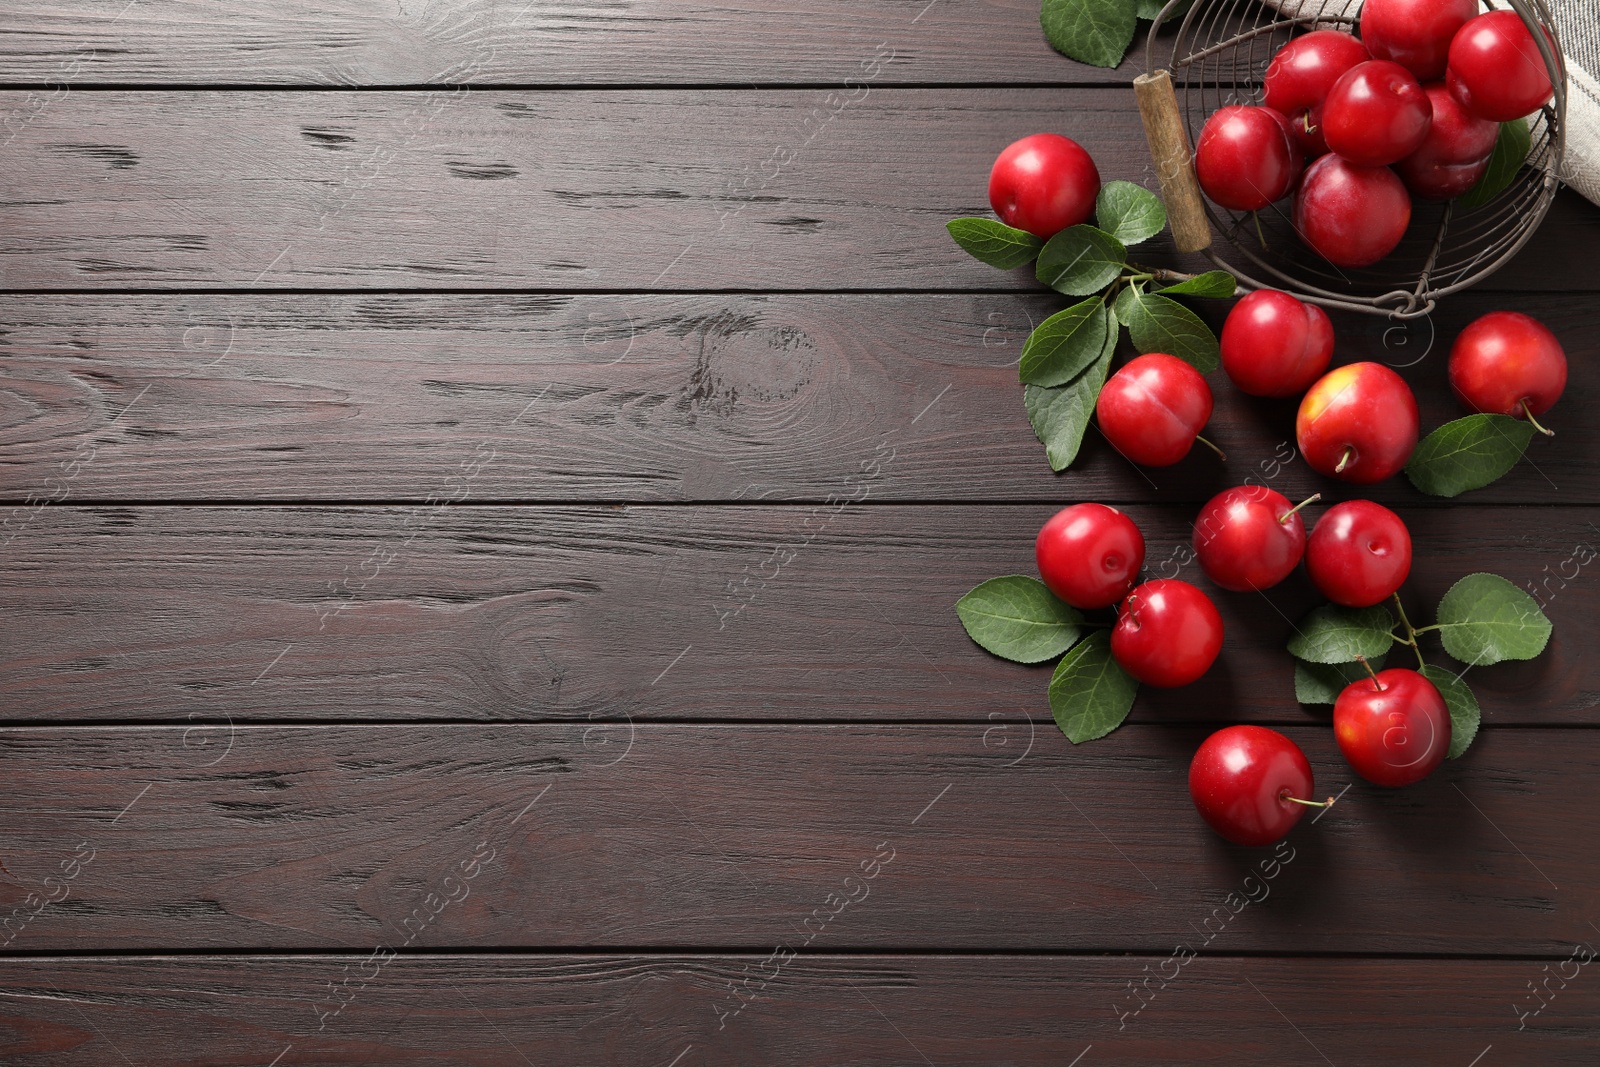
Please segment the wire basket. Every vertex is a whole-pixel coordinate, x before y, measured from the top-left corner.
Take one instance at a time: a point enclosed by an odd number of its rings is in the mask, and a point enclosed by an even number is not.
[[[1440,203],[1416,199],[1406,236],[1388,256],[1367,268],[1339,268],[1318,255],[1296,236],[1287,199],[1255,213],[1229,211],[1202,198],[1194,175],[1192,146],[1211,113],[1227,105],[1261,103],[1263,75],[1274,53],[1299,32],[1317,29],[1355,31],[1361,0],[1282,0],[1282,11],[1253,0],[1194,0],[1171,39],[1171,63],[1164,69],[1158,62],[1161,23],[1190,0],[1170,0],[1152,26],[1146,50],[1148,72],[1135,82],[1164,194],[1174,212],[1174,233],[1180,251],[1201,251],[1219,267],[1233,273],[1245,287],[1282,289],[1316,304],[1405,320],[1426,315],[1441,297],[1475,284],[1505,264],[1526,243],[1547,213],[1559,186],[1566,99],[1565,67],[1545,0],[1505,0],[1528,23],[1550,74],[1554,96],[1530,118],[1531,149],[1526,162],[1509,186],[1486,203],[1469,211],[1454,201]],[[1166,124],[1165,161],[1161,127]],[[1181,232],[1187,214],[1189,234]]]

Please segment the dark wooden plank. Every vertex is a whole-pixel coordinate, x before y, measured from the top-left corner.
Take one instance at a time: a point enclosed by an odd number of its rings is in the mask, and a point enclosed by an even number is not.
[[[1039,288],[1029,272],[998,273],[961,253],[942,228],[950,216],[987,212],[986,177],[996,151],[1018,136],[1049,128],[1071,134],[1095,154],[1104,178],[1152,178],[1139,120],[1127,89],[892,89],[861,86],[854,106],[841,91],[715,91],[110,92],[66,94],[38,113],[7,146],[8,192],[0,211],[0,287],[162,287],[694,289]],[[1497,284],[1532,290],[1593,290],[1600,279],[1591,256],[1600,210],[1569,195]],[[25,106],[26,92],[0,93],[0,112]]]
[[[1165,951],[1194,936],[1230,892],[1264,896],[1208,943],[1215,952],[1565,953],[1600,907],[1591,842],[1599,831],[1600,732],[1538,728],[1486,730],[1470,755],[1405,791],[1355,784],[1325,818],[1297,827],[1267,890],[1244,880],[1271,851],[1230,847],[1203,826],[1187,797],[1187,763],[1205,728],[1137,725],[1076,749],[1058,733],[1010,725],[1003,735],[981,722],[962,726],[729,726],[529,725],[12,729],[0,731],[9,778],[0,813],[6,849],[0,916],[12,916],[10,951],[366,948],[414,934],[425,947],[754,949],[813,938],[813,948]],[[1289,727],[1330,795],[1352,779],[1326,727]],[[404,923],[426,894],[462,896],[464,874],[475,873],[469,896],[428,922]]]
[[[366,956],[160,959],[30,959],[0,963],[5,1032],[0,1050],[15,1067],[131,1062],[176,1067],[195,1063],[360,1064],[625,1063],[697,1067],[778,1063],[985,1064],[1049,1067],[1168,1063],[1279,1067],[1284,1063],[1397,1064],[1537,1063],[1549,1067],[1588,1067],[1600,1051],[1600,984],[1566,954],[1557,960],[1439,961],[1201,957],[1179,966],[1167,959],[850,956],[801,954],[762,982],[778,964],[760,956],[401,957],[381,967]],[[1144,969],[1178,975],[1137,1015],[1118,1019]],[[1547,981],[1555,997],[1519,1031],[1513,1005],[1536,1005],[1525,983]],[[742,1012],[723,1021],[712,1006],[735,1002],[730,985],[752,999]],[[321,1027],[330,984],[351,1001]]]
[[[624,6],[562,2],[500,4],[474,0],[440,0],[383,7],[346,0],[289,0],[256,9],[226,12],[193,0],[143,0],[127,9],[77,0],[20,0],[8,14],[8,32],[0,49],[0,80],[16,82],[350,85],[437,83],[580,85],[835,83],[863,76],[862,61],[892,55],[881,82],[1128,82],[1142,65],[1142,42],[1120,72],[1084,66],[1052,52],[1040,31],[1037,6],[1003,0],[865,0],[845,6],[814,0],[781,3],[774,0],[644,0]]]
[[[20,521],[30,497],[52,500],[423,500],[483,448],[494,457],[471,482],[472,501],[823,501],[884,440],[895,457],[870,490],[873,500],[1039,500],[1066,494],[1110,501],[1201,502],[1226,485],[1278,471],[1274,484],[1297,499],[1332,486],[1293,456],[1293,404],[1252,401],[1214,375],[1218,408],[1207,433],[1230,453],[1225,466],[1203,449],[1175,468],[1139,472],[1094,431],[1070,474],[1052,474],[1027,422],[1013,365],[1029,329],[1062,305],[1057,297],[994,294],[927,296],[586,296],[126,295],[15,297],[0,307],[0,495],[22,510],[0,510],[0,520]],[[1449,346],[1464,323],[1490,307],[1525,311],[1557,330],[1576,369],[1600,358],[1600,305],[1553,294],[1474,293],[1406,331],[1374,318],[1339,316],[1340,360],[1378,359],[1399,367],[1415,387],[1429,428],[1461,414],[1443,379]],[[1549,420],[1560,430],[1511,475],[1464,502],[1600,502],[1599,428],[1579,414],[1600,406],[1600,383],[1578,371]],[[1362,492],[1396,506],[1435,503],[1401,479]],[[1229,302],[1210,302],[1203,310],[1218,328]]]
[[[566,720],[594,715],[660,718],[971,720],[996,712],[1016,723],[1029,713],[1048,726],[1048,665],[1030,669],[993,659],[966,638],[951,605],[978,581],[1007,573],[1034,573],[1033,537],[1055,506],[851,506],[832,508],[108,508],[44,507],[7,547],[0,579],[0,617],[5,618],[4,717],[29,721],[208,718]],[[1405,594],[1419,624],[1462,575],[1487,569],[1540,593],[1556,626],[1550,646],[1538,660],[1476,668],[1469,674],[1490,723],[1600,723],[1592,648],[1600,637],[1590,599],[1599,537],[1593,509],[1420,509],[1409,513],[1417,557]],[[1217,668],[1191,688],[1143,693],[1134,713],[1143,720],[1314,722],[1326,715],[1295,704],[1286,642],[1295,621],[1320,600],[1301,571],[1266,595],[1216,593],[1230,635]],[[1188,554],[1189,511],[1171,508],[1129,508],[1147,535],[1147,573],[1208,583]]]

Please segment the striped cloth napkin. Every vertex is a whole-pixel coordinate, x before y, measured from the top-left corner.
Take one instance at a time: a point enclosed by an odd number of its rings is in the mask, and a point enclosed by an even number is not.
[[[1550,4],[1567,69],[1567,86],[1565,151],[1561,176],[1564,182],[1591,201],[1600,204],[1600,9],[1593,0],[1551,0]]]

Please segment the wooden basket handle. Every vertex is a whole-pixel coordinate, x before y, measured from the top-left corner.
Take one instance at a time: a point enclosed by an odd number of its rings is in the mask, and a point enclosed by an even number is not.
[[[1210,246],[1212,235],[1192,161],[1192,150],[1180,113],[1170,73],[1163,69],[1137,76],[1133,84],[1148,144],[1156,170],[1177,251],[1185,253],[1198,252]]]

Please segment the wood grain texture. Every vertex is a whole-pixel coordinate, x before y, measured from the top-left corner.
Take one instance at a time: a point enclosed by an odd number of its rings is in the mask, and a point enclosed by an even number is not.
[[[1202,448],[1175,468],[1139,471],[1093,430],[1069,473],[1053,475],[1026,419],[1014,366],[1030,328],[1066,303],[1046,295],[836,296],[149,295],[11,297],[0,309],[0,493],[15,508],[28,500],[422,500],[461,472],[485,444],[494,457],[471,482],[471,501],[822,501],[884,440],[895,458],[872,488],[872,500],[1041,500],[1067,496],[1114,502],[1200,503],[1230,484],[1265,479],[1297,501],[1315,492],[1354,493],[1313,473],[1293,452],[1294,403],[1250,399],[1215,374],[1217,408],[1206,434],[1229,452],[1225,465]],[[1425,428],[1462,414],[1444,379],[1449,346],[1464,325],[1490,307],[1531,313],[1558,333],[1576,369],[1600,359],[1600,305],[1557,295],[1480,292],[1458,299],[1409,329],[1353,315],[1336,316],[1340,361],[1377,360],[1399,367],[1419,398]],[[1580,413],[1600,407],[1600,382],[1576,372],[1550,420],[1560,433],[1537,441],[1514,473],[1456,503],[1600,503],[1600,428]],[[1396,507],[1441,504],[1398,478],[1361,492]],[[1218,329],[1231,301],[1207,301],[1200,308]]]
[[[831,508],[108,508],[44,507],[10,544],[0,576],[0,617],[6,620],[2,715],[13,721],[339,719],[583,720],[589,717],[760,719],[1039,720],[1048,730],[1047,665],[1027,668],[992,658],[967,639],[951,607],[971,587],[995,575],[1035,573],[1033,538],[1055,506],[855,506]],[[1477,509],[1466,522],[1459,511],[1435,508],[1409,514],[1417,558],[1404,593],[1417,626],[1458,578],[1485,569],[1538,592],[1555,624],[1551,644],[1537,660],[1474,668],[1469,676],[1490,723],[1600,723],[1591,649],[1600,638],[1592,600],[1600,538],[1591,509]],[[1141,694],[1134,714],[1141,720],[1325,722],[1328,708],[1304,710],[1293,700],[1291,660],[1283,649],[1295,622],[1321,600],[1301,571],[1266,594],[1215,593],[1229,634],[1219,664],[1195,686]],[[1181,508],[1128,508],[1147,536],[1147,573],[1210,585],[1189,557],[1190,513]]]
[[[1565,954],[1600,908],[1591,848],[1600,814],[1583,800],[1600,767],[1600,732],[1533,728],[1485,731],[1469,755],[1404,791],[1355,784],[1324,819],[1297,827],[1263,889],[1260,866],[1273,852],[1230,847],[1203,826],[1187,795],[1187,765],[1206,728],[1138,725],[1076,749],[1057,732],[1010,727],[1006,746],[989,726],[632,726],[610,725],[5,729],[0,736],[10,784],[0,803],[0,830],[8,844],[0,901],[15,933],[9,951],[128,949],[613,948],[768,947],[1169,952],[1180,939],[1221,952]],[[1330,796],[1352,781],[1328,727],[1288,727]],[[1203,924],[1232,892],[1262,899],[1223,915]],[[29,917],[46,891],[58,898]]]
[[[1131,725],[1094,744],[1072,747],[1047,717],[1047,669],[1000,663],[966,639],[951,605],[982,578],[1033,571],[1032,534],[1068,499],[1117,501],[1146,530],[1151,573],[1203,581],[1184,548],[1196,503],[1249,475],[1295,497],[1331,488],[1289,452],[1292,405],[1247,403],[1220,381],[1213,430],[1232,457],[1141,474],[1092,433],[1077,471],[1052,476],[1022,414],[1014,366],[1027,330],[1066,301],[966,258],[943,233],[949,216],[988,213],[984,179],[1001,145],[1044,128],[1070,133],[1095,154],[1104,176],[1155,183],[1128,83],[1142,58],[1099,72],[1053,54],[1037,29],[1038,0],[628,0],[622,3],[299,0],[228,11],[197,0],[20,0],[0,37],[0,257],[0,1007],[0,1060],[10,1064],[926,1064],[1593,1064],[1600,1049],[1600,985],[1560,966],[1600,934],[1594,860],[1600,713],[1589,590],[1600,532],[1593,375],[1600,210],[1566,192],[1516,263],[1410,331],[1340,319],[1340,356],[1407,366],[1428,426],[1454,416],[1443,357],[1461,325],[1496,306],[1538,315],[1566,341],[1575,373],[1547,440],[1505,481],[1449,507],[1392,484],[1368,494],[1403,509],[1418,545],[1407,601],[1418,621],[1462,573],[1491,569],[1538,593],[1556,628],[1540,660],[1468,670],[1488,724],[1467,756],[1406,791],[1353,783],[1321,708],[1296,705],[1284,640],[1316,598],[1302,574],[1265,596],[1219,595],[1229,635],[1222,662],[1196,687],[1141,695]],[[1204,829],[1186,794],[1187,760],[1210,729],[1235,719],[1279,724],[1306,750],[1335,809],[1306,819],[1281,851],[1235,849]],[[1196,268],[1158,239],[1137,258]]]
[[[321,1031],[317,996],[349,975],[361,977],[366,958],[13,959],[0,964],[4,1027],[0,1051],[16,1067],[134,1063],[170,1067],[202,1062],[277,1065],[401,1063],[432,1067],[546,1063],[704,1067],[752,1063],[871,1064],[917,1067],[938,1063],[1063,1067],[1082,1054],[1081,1065],[1170,1063],[1270,1067],[1287,1063],[1466,1064],[1489,1048],[1501,1062],[1586,1067],[1600,1051],[1600,985],[1586,969],[1576,978],[1519,1032],[1512,1006],[1549,963],[1529,960],[1489,961],[1199,958],[1119,1030],[1116,1005],[1132,1002],[1126,986],[1161,959],[839,956],[804,954],[790,962],[739,1015],[723,1022],[711,1006],[733,1000],[728,988],[762,973],[763,956],[403,957],[389,964]]]
[[[1041,32],[1035,0],[865,0],[845,5],[817,0],[647,0],[621,5],[551,0],[503,4],[485,0],[422,0],[391,6],[347,0],[289,0],[257,8],[224,10],[196,0],[142,0],[130,9],[76,0],[19,0],[8,11],[8,33],[0,47],[0,80],[15,82],[325,85],[389,85],[437,83],[577,85],[837,83],[863,74],[859,63],[883,43],[896,57],[882,77],[885,82],[1128,82],[1143,60],[1139,49],[1118,72],[1077,64],[1051,50]]]
[[[1038,289],[1030,271],[998,272],[963,254],[943,229],[949,217],[987,213],[986,178],[998,148],[1023,135],[1064,125],[1095,156],[1104,178],[1154,179],[1129,89],[894,89],[864,84],[855,90],[691,91],[131,92],[73,93],[40,110],[3,150],[11,180],[0,213],[0,285],[9,288],[262,288],[855,289]],[[1526,290],[1593,290],[1600,278],[1586,250],[1600,231],[1600,209],[1565,193],[1537,235],[1495,283]],[[1167,257],[1164,239],[1140,248],[1141,258],[1200,268],[1200,257]],[[0,112],[25,106],[25,92],[0,93]]]

